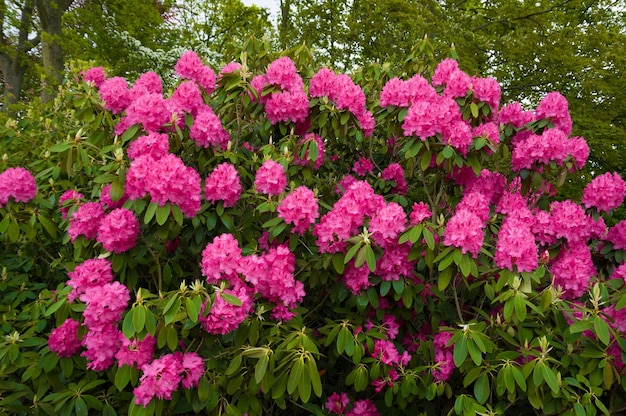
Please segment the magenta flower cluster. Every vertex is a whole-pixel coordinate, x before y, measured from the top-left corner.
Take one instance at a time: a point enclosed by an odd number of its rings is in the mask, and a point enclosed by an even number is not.
[[[6,205],[11,198],[16,202],[28,202],[35,198],[37,191],[35,179],[29,171],[20,167],[8,168],[0,174],[0,208]]]

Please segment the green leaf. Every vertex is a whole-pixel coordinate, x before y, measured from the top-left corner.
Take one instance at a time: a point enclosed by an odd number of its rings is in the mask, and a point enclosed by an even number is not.
[[[72,148],[72,144],[68,143],[57,143],[49,148],[49,151],[53,153],[58,153],[66,151]]]
[[[365,248],[366,249],[365,253],[367,264],[369,269],[372,273],[375,272],[376,268],[376,257],[371,245],[366,245]]]
[[[132,314],[133,325],[136,333],[140,333],[144,328],[146,320],[146,312],[144,306],[138,306],[133,309]]]
[[[452,147],[448,145],[449,146],[445,146],[442,152],[444,158],[446,159],[450,159],[454,155],[454,151]]]
[[[429,249],[434,250],[435,246],[434,236],[433,235],[430,230],[429,230],[425,228],[423,231],[423,233],[424,239],[425,239]]]
[[[10,224],[8,229],[8,233],[9,241],[13,243],[17,242],[19,238],[20,232],[20,228],[18,223],[16,219],[14,218],[13,218]]]
[[[223,300],[232,305],[237,306],[242,306],[242,301],[238,297],[228,293],[222,292],[221,292],[220,296],[221,296]]]
[[[38,212],[37,217],[37,218],[48,234],[52,239],[56,239],[57,235],[57,226],[45,216]]]
[[[582,321],[577,321],[573,323],[569,326],[569,330],[571,334],[579,333],[590,329],[593,327],[593,323],[591,321],[585,320],[580,320]]]
[[[346,264],[356,255],[358,251],[361,248],[362,242],[360,241],[356,243],[348,250],[343,260],[343,263]]]
[[[167,220],[169,216],[170,212],[170,207],[169,203],[167,203],[163,206],[158,206],[156,210],[156,215],[157,223],[160,225],[164,225]]]
[[[151,202],[148,206],[145,213],[144,220],[144,224],[148,224],[151,221],[155,214],[158,207],[159,207],[157,203],[155,202]]]
[[[606,321],[599,316],[595,316],[593,324],[595,333],[603,344],[608,346],[610,342],[610,331],[609,326]]]
[[[138,131],[141,126],[142,125],[136,124],[130,127],[123,133],[122,138],[122,142],[125,143],[134,138]]]
[[[525,378],[523,374],[517,367],[513,366],[511,368],[511,372],[518,386],[525,392],[527,388],[527,386]]]
[[[311,140],[309,146],[309,151],[308,160],[315,162],[317,161],[319,155],[319,151],[317,142],[315,140]]]
[[[525,320],[527,311],[526,306],[526,302],[523,296],[524,295],[517,293],[519,294],[515,295],[515,301],[514,299],[515,304],[514,306],[516,315],[519,321],[522,322]]]
[[[261,382],[266,373],[268,367],[269,359],[268,354],[263,354],[256,363],[254,377],[257,384],[261,384]]]
[[[451,280],[453,272],[454,267],[449,267],[440,273],[437,281],[438,289],[441,291],[445,290],[449,284]]]
[[[128,312],[125,317],[123,321],[122,327],[124,336],[128,339],[132,339],[136,332],[135,330],[133,321],[134,313],[130,312]]]
[[[124,389],[130,380],[131,370],[130,366],[125,364],[117,369],[115,376],[115,385],[120,393]]]
[[[478,377],[474,385],[474,395],[476,399],[480,404],[484,404],[488,400],[490,393],[490,388],[488,375],[485,373]]]
[[[468,350],[467,339],[465,334],[461,334],[455,343],[453,351],[453,360],[456,367],[458,368],[462,365],[466,358],[468,354]]]
[[[470,109],[473,117],[478,119],[479,111],[478,107],[476,103],[472,102],[470,105]]]
[[[187,315],[192,322],[197,322],[200,313],[201,307],[201,298],[197,296],[193,298],[186,298]]]
[[[544,379],[555,395],[559,392],[559,387],[558,383],[557,378],[553,370],[544,363],[543,363],[542,367],[541,367]]]
[[[345,267],[344,258],[344,257],[342,253],[334,253],[332,257],[332,263],[335,270],[338,274],[342,275]]]
[[[118,178],[117,180],[115,180],[111,183],[110,192],[110,197],[113,202],[118,201],[122,199],[125,193],[124,186],[120,181]]]
[[[311,384],[314,392],[317,397],[321,397],[323,392],[322,385],[319,373],[316,362],[313,358],[309,358],[307,361],[309,375]]]
[[[303,361],[299,358],[293,362],[290,372],[287,384],[287,391],[289,394],[293,394],[298,386],[299,383],[302,376],[303,370]]]

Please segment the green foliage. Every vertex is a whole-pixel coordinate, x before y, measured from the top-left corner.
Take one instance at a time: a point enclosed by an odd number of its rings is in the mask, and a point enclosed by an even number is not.
[[[105,185],[111,184],[112,200],[122,196],[130,163],[124,151],[142,132],[138,125],[117,136],[112,132],[120,117],[105,111],[95,89],[78,81],[78,69],[69,74],[56,99],[45,104],[35,101],[14,119],[2,116],[0,172],[11,166],[25,165],[35,174],[39,188],[37,198],[28,204],[11,203],[0,209],[1,276],[0,409],[13,414],[183,414],[198,413],[235,415],[326,414],[324,403],[333,392],[347,392],[352,399],[372,399],[381,414],[398,415],[554,414],[575,415],[623,413],[625,376],[612,350],[626,351],[625,340],[605,311],[626,306],[623,282],[605,279],[624,258],[624,252],[609,245],[595,252],[599,273],[580,303],[566,301],[552,284],[552,275],[544,263],[532,272],[519,273],[494,267],[493,256],[503,217],[491,211],[483,248],[476,256],[442,244],[443,234],[462,192],[448,177],[458,166],[478,173],[485,167],[501,170],[510,180],[517,175],[509,170],[511,130],[503,126],[500,146],[481,138],[474,139],[466,154],[433,138],[403,137],[401,125],[407,109],[379,107],[377,91],[395,74],[390,66],[373,64],[353,75],[364,87],[377,123],[375,133],[366,139],[355,116],[324,97],[310,99],[309,130],[323,137],[326,157],[339,156],[316,171],[312,163],[323,154],[315,141],[302,141],[292,123],[270,123],[249,82],[277,57],[266,40],[249,39],[238,56],[243,70],[221,76],[214,94],[204,96],[232,137],[228,149],[201,148],[189,136],[190,115],[184,126],[168,130],[170,149],[206,178],[218,164],[228,161],[237,167],[244,191],[234,208],[204,200],[197,216],[188,219],[174,203],[158,204],[147,197],[123,203],[140,222],[141,233],[136,246],[125,253],[107,253],[99,243],[79,237],[72,243],[65,233],[69,221],[62,218],[58,201],[65,189],[78,190],[89,200],[98,200]],[[60,358],[46,345],[50,332],[69,317],[80,319],[86,305],[79,301],[68,303],[67,272],[86,259],[99,257],[110,259],[116,279],[132,290],[131,301],[118,327],[129,340],[155,336],[157,355],[193,350],[203,357],[205,369],[196,388],[176,390],[171,400],[153,399],[145,408],[135,404],[132,392],[141,382],[142,371],[126,365],[99,372],[87,370],[86,357]],[[416,262],[409,276],[387,281],[376,274],[383,251],[365,227],[346,241],[345,251],[321,253],[311,232],[298,236],[277,212],[284,195],[269,197],[254,190],[254,174],[266,158],[284,165],[289,179],[288,192],[303,184],[315,191],[323,215],[340,199],[334,188],[359,157],[370,157],[377,170],[366,178],[378,194],[410,211],[413,201],[427,201],[434,215],[399,234],[398,241],[411,247],[407,260]],[[219,294],[226,303],[238,306],[242,300],[226,291],[226,284],[207,284],[199,265],[204,248],[223,232],[234,235],[245,256],[263,252],[259,239],[267,233],[268,243],[285,244],[296,257],[296,276],[307,292],[293,319],[279,323],[271,317],[272,302],[257,296],[253,310],[234,331],[221,335],[209,334],[200,324]],[[412,355],[408,362],[392,366],[373,353],[378,340],[393,342],[388,317],[402,323],[393,346]],[[424,39],[405,63],[405,72],[429,74],[433,68],[434,48]],[[440,367],[433,336],[446,332],[454,366],[450,379],[435,381]],[[488,118],[492,109],[469,94],[457,101],[466,120],[476,126]],[[393,193],[394,182],[383,180],[377,173],[393,162],[401,163],[409,180],[406,196]],[[369,287],[357,294],[350,293],[342,277],[351,266],[370,269]],[[301,45],[288,51],[306,82],[316,72],[310,50]],[[536,190],[542,179],[553,180],[564,167],[553,166],[540,173],[520,172],[520,179],[526,189]],[[547,127],[548,119],[525,126],[533,132]],[[294,164],[295,155],[306,163]],[[550,248],[558,253],[559,243]]]

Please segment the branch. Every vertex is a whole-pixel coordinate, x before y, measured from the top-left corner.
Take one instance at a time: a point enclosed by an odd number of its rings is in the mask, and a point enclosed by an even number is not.
[[[520,20],[530,19],[533,17],[545,14],[551,13],[563,7],[573,0],[566,0],[561,3],[554,5],[549,8],[544,10],[531,13],[521,16],[510,18],[504,18],[496,20],[492,20],[482,24],[472,29],[472,32],[478,31],[495,23],[499,23],[502,24]]]

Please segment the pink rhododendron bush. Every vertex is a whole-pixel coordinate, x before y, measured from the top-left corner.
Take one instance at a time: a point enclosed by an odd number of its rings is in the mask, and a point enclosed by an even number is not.
[[[133,81],[107,75],[100,67],[87,71],[71,86],[73,112],[83,130],[46,145],[46,156],[29,170],[13,166],[0,172],[0,242],[7,254],[30,241],[38,242],[51,270],[62,268],[61,283],[36,286],[27,303],[11,280],[48,282],[5,253],[2,282],[14,295],[4,297],[4,342],[0,347],[0,407],[19,414],[85,414],[371,415],[620,414],[626,411],[626,295],[626,222],[610,218],[626,197],[626,182],[616,173],[593,177],[578,202],[559,198],[558,187],[585,164],[590,151],[583,137],[573,137],[567,101],[557,92],[550,92],[533,108],[503,101],[497,80],[465,74],[451,58],[441,61],[431,73],[397,77],[385,72],[374,75],[382,89],[368,93],[348,75],[308,66],[298,53],[257,64],[247,55],[221,69],[211,67],[190,50],[174,65],[175,83],[169,88],[152,72]],[[15,309],[28,304],[28,314]]]

